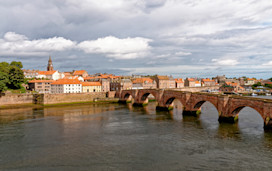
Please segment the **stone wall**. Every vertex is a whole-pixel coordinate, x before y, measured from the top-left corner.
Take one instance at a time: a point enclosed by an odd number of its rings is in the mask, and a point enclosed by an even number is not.
[[[0,106],[7,105],[25,104],[29,104],[33,103],[33,95],[31,94],[0,94]]]
[[[59,94],[40,94],[40,95],[36,101],[37,104],[52,104],[65,103],[82,102],[88,102],[93,101],[96,99],[102,98],[106,98],[106,93],[104,92],[93,92],[91,93],[83,93]]]

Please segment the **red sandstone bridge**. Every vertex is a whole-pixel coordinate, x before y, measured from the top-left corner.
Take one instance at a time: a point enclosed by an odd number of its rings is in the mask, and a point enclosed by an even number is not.
[[[219,117],[219,122],[228,122],[233,123],[238,120],[239,112],[245,107],[250,107],[256,110],[262,117],[264,121],[264,129],[272,129],[272,100],[266,99],[255,98],[238,96],[220,95],[216,94],[200,93],[196,93],[180,91],[171,90],[153,89],[143,89],[139,90],[122,90],[119,95],[120,102],[131,102],[135,105],[146,105],[148,102],[148,97],[151,93],[153,95],[158,103],[156,110],[169,110],[173,109],[173,101],[176,99],[182,103],[183,107],[183,114],[188,115],[197,115],[201,113],[201,106],[207,101],[211,103],[215,106],[218,111]]]

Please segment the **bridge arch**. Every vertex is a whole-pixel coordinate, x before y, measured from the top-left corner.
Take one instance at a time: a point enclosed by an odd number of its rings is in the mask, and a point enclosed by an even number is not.
[[[167,107],[172,105],[173,101],[177,99],[182,105],[184,107],[185,106],[185,102],[184,102],[179,98],[172,96],[174,97],[166,98],[165,102],[164,100],[164,105],[167,106]]]
[[[150,94],[154,96],[155,99],[157,99],[156,95],[154,93],[150,92],[146,92],[140,97],[141,101],[145,101],[148,97]]]
[[[232,109],[231,110],[231,115],[235,117],[238,117],[241,110],[247,107],[248,107],[255,110],[263,119],[264,121],[265,119],[263,113],[261,109],[262,108],[258,108],[254,106],[248,105],[241,105],[237,106]]]
[[[202,100],[195,102],[193,105],[193,109],[198,110],[200,110],[201,106],[206,102],[208,102],[212,104],[213,104],[213,105],[217,110],[218,112],[218,107],[216,103],[212,101],[208,100]]]

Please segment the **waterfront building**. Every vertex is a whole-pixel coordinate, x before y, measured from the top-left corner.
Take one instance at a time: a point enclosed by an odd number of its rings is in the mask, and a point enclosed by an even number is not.
[[[110,90],[110,81],[107,79],[102,79],[100,80],[102,87],[102,92],[109,92]]]
[[[175,79],[176,84],[176,88],[183,88],[184,86],[184,80],[181,78],[177,78],[179,79]]]
[[[30,90],[33,91],[35,91],[39,93],[50,93],[51,91],[51,83],[55,81],[53,80],[33,80],[29,81],[28,85]]]
[[[122,79],[120,80],[113,80],[110,84],[110,90],[113,91],[127,90],[132,89],[132,81],[129,79]]]
[[[102,92],[102,84],[99,82],[83,82],[81,83],[82,85],[82,93],[97,92]]]
[[[132,81],[132,89],[153,89],[157,88],[157,84],[155,80],[151,80],[153,79],[146,77],[142,77],[144,78],[137,78]]]
[[[60,79],[56,81],[55,80],[52,84],[51,82],[51,93],[55,94],[56,93],[81,93],[82,91],[82,86],[81,82],[77,79]]]
[[[184,86],[187,87],[196,87],[196,85],[195,85],[197,80],[196,80],[193,78],[186,78],[185,81]]]
[[[201,80],[202,86],[215,86],[216,84],[215,80],[212,80],[208,78],[204,79]]]
[[[154,75],[154,80],[155,80],[157,84],[157,88],[163,89],[174,88],[176,87],[176,83],[174,79],[171,77],[166,76],[162,76],[156,75],[155,77]]]

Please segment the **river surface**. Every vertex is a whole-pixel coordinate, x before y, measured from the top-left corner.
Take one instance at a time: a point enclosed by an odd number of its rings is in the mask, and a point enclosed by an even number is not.
[[[250,108],[244,108],[239,115],[239,122],[235,124],[219,124],[217,109],[210,103],[206,102],[202,107],[202,114],[198,117],[182,117],[182,107],[179,102],[175,102],[175,109],[170,112],[155,112],[155,101],[144,107],[134,107],[130,104],[125,105],[117,104],[100,104],[78,105],[35,109],[31,108],[0,110],[0,170],[71,170],[179,170],[272,170],[272,133],[263,131],[263,121],[260,115],[254,110]]]

